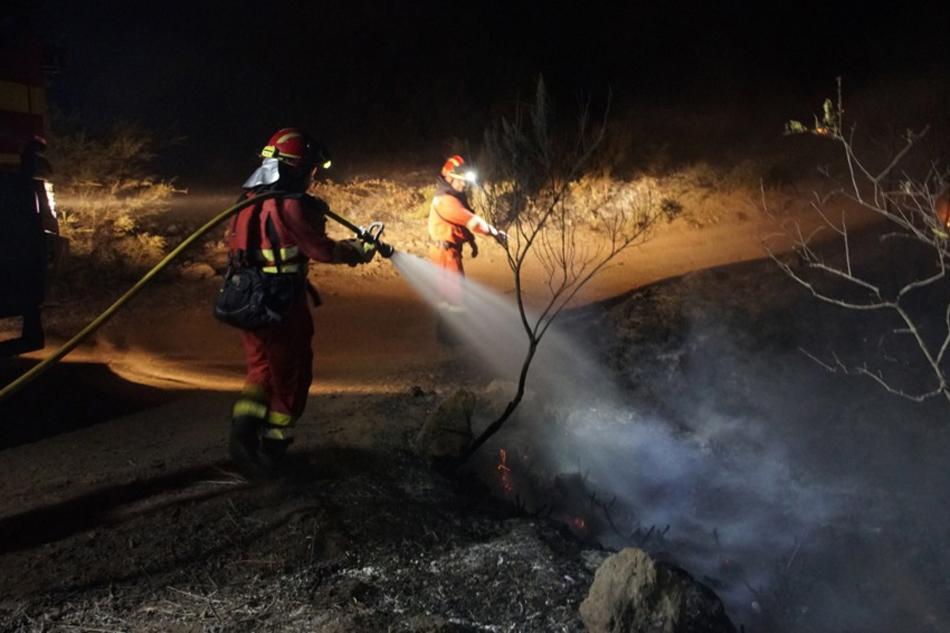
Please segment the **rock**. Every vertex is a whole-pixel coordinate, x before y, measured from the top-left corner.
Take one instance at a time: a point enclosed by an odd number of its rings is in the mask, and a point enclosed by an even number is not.
[[[218,248],[213,248],[205,249],[200,258],[217,271],[223,271],[227,269],[229,258],[228,252],[226,246]]]
[[[721,601],[708,587],[697,582],[683,570],[665,563],[654,561],[644,551],[634,548],[625,548],[605,561],[597,571],[587,597],[580,606],[580,616],[590,633],[735,633],[736,629],[726,615]]]
[[[475,396],[471,391],[459,389],[441,402],[428,416],[423,426],[412,442],[412,446],[416,453],[435,466],[444,467],[457,463],[462,453],[472,440],[471,420],[475,404]]]
[[[194,281],[211,278],[216,275],[215,269],[206,263],[198,262],[188,266],[183,269],[181,274],[184,279]]]

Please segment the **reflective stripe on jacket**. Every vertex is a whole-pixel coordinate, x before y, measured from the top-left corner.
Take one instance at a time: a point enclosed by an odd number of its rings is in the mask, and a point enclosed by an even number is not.
[[[268,199],[257,205],[243,209],[233,217],[226,236],[229,251],[233,255],[243,250],[249,262],[261,265],[264,272],[273,273],[306,272],[308,259],[324,262],[332,262],[336,242],[327,235],[325,211],[330,209],[324,200],[305,194],[292,194],[281,198]],[[271,219],[279,243],[280,265],[279,270],[275,257],[274,246],[268,238],[267,221]],[[248,192],[251,197],[256,192]]]

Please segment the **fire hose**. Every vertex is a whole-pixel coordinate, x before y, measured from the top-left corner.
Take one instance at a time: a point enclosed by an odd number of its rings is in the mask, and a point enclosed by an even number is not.
[[[353,231],[360,240],[366,241],[375,244],[380,255],[385,258],[390,258],[396,249],[387,243],[383,242],[379,239],[384,229],[384,224],[381,222],[373,222],[366,228],[355,225],[344,218],[328,210],[324,212],[326,216],[336,221],[345,227]]]
[[[227,209],[195,231],[148,272],[124,294],[81,331],[34,367],[0,390],[0,403],[41,375],[102,326],[162,270],[194,242],[225,220],[247,207],[271,198],[281,197],[287,193],[282,191],[269,191],[241,201]],[[330,211],[324,211],[326,215],[355,233],[360,240],[373,243],[382,257],[387,258],[391,257],[395,250],[392,246],[380,240],[384,227],[383,222],[372,222],[368,228],[361,227]]]

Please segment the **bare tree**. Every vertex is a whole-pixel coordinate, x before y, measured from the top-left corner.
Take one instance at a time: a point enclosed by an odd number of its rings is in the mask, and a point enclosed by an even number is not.
[[[509,235],[505,247],[508,264],[514,277],[516,301],[528,347],[522,363],[516,391],[501,414],[470,445],[462,456],[463,463],[508,421],[523,399],[531,365],[542,339],[560,313],[589,281],[623,250],[646,240],[660,216],[651,192],[604,184],[593,197],[588,190],[583,196],[576,190],[605,134],[605,125],[591,125],[588,109],[583,108],[576,120],[576,128],[562,134],[553,114],[553,105],[542,79],[538,79],[534,101],[517,109],[513,118],[501,120],[486,132],[482,162],[487,185],[479,192],[485,215]],[[524,274],[529,259],[541,265],[546,277],[546,296],[538,310],[528,310]]]
[[[770,249],[770,254],[784,271],[821,301],[849,310],[881,313],[896,318],[896,325],[882,333],[906,353],[901,359],[882,354],[871,365],[844,362],[835,351],[825,360],[806,352],[830,371],[868,376],[890,392],[918,402],[942,395],[950,404],[950,390],[947,358],[950,345],[950,296],[947,271],[948,247],[946,204],[948,173],[945,167],[927,157],[922,142],[930,126],[915,130],[907,129],[882,157],[870,158],[871,150],[858,150],[857,125],[845,125],[840,77],[837,84],[837,100],[827,99],[811,126],[793,120],[786,125],[787,134],[811,134],[835,143],[842,153],[844,171],[828,194],[815,194],[811,205],[821,222],[818,229],[806,232],[798,223],[788,232],[799,261],[789,261]],[[871,239],[859,239],[841,209],[849,204],[872,216]],[[926,379],[902,384],[899,370],[905,370],[907,355],[915,366],[924,363]],[[896,264],[883,269],[863,263],[896,256]],[[818,242],[831,234],[837,251],[819,247]]]

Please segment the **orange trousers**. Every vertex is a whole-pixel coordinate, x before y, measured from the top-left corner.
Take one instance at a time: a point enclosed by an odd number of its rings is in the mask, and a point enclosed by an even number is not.
[[[451,305],[459,307],[462,303],[462,295],[461,278],[465,276],[462,260],[461,248],[451,248],[445,249],[432,245],[429,253],[430,261],[441,268],[441,274],[438,281],[438,290],[442,300]]]

